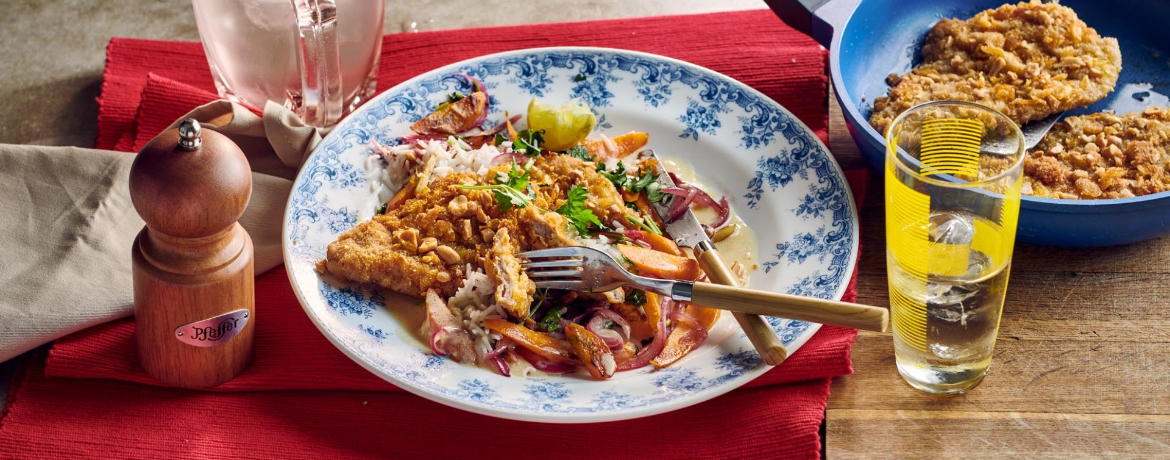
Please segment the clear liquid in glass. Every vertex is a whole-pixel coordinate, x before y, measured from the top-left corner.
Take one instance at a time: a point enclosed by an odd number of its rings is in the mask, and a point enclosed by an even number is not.
[[[1007,286],[1010,265],[1004,261],[996,263],[982,252],[970,249],[970,233],[964,229],[973,228],[973,219],[983,219],[966,213],[936,213],[931,216],[932,240],[943,238],[962,245],[964,237],[968,248],[966,273],[955,276],[929,275],[925,283],[898,267],[892,254],[887,257],[890,287],[905,297],[926,305],[926,349],[922,350],[901,338],[897,331],[894,335],[896,362],[899,373],[914,387],[931,393],[944,394],[962,393],[978,385],[987,373],[992,357]]]

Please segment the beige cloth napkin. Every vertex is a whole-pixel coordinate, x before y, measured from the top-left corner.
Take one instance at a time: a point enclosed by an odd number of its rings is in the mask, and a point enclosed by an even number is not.
[[[0,258],[0,362],[69,333],[133,314],[131,243],[144,224],[130,201],[128,183],[129,170],[135,155],[122,152],[66,147],[50,147],[0,144]],[[297,170],[324,132],[303,123],[292,111],[270,101],[261,117],[229,101],[215,101],[195,109],[186,115],[231,138],[245,152],[253,171],[253,190],[250,203],[240,221],[252,238],[255,249],[255,270],[258,275],[282,264],[280,236],[284,209]]]

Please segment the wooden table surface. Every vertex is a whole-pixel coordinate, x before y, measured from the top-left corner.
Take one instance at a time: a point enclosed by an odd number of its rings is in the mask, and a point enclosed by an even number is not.
[[[1170,458],[1170,357],[1160,348],[1170,341],[1170,237],[1117,248],[1073,250],[1018,246],[992,370],[982,385],[964,397],[931,397],[910,388],[897,376],[890,335],[861,332],[853,351],[855,374],[835,380],[827,414],[827,455],[828,459],[991,458]],[[19,20],[0,30],[0,63],[0,91],[14,107],[37,107],[32,111],[9,111],[0,115],[0,142],[88,146],[94,135],[96,104],[105,46],[110,36],[132,36],[155,39],[197,40],[188,2],[102,2],[98,0],[13,0],[4,5]],[[465,15],[469,1],[398,0],[387,3],[385,32],[671,14],[766,7],[760,0],[680,0],[664,2],[645,0],[535,0],[521,9],[507,0],[475,0],[478,11],[508,10],[509,14]],[[887,306],[881,182],[873,179],[861,211],[863,255],[860,261],[859,302]],[[865,165],[843,125],[836,102],[830,98],[832,150],[846,169]],[[12,368],[0,364],[0,404]]]
[[[910,388],[896,372],[891,334],[861,331],[852,351],[854,374],[835,379],[827,408],[826,455],[830,460],[861,459],[1027,458],[1032,459],[1120,458],[1129,459],[1170,458],[1170,355],[1163,348],[1170,340],[1170,237],[1125,246],[1094,249],[1067,249],[1017,245],[995,352],[988,376],[977,388],[962,396],[932,396]],[[858,302],[889,307],[886,274],[883,192],[880,175],[870,181],[865,204],[860,208],[862,249],[858,283]],[[830,148],[844,168],[864,166],[864,161],[848,133],[835,97],[830,98]]]

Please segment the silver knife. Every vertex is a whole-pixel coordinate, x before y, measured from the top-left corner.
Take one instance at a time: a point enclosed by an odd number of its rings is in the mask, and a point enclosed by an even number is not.
[[[714,245],[689,207],[682,215],[672,221],[669,214],[673,200],[682,198],[668,194],[666,198],[657,203],[651,203],[651,207],[666,226],[665,230],[680,247],[692,248],[701,268],[712,282],[734,287],[740,287],[738,278],[723,261]],[[779,338],[765,320],[761,316],[735,312],[733,315],[765,363],[772,366],[778,365],[786,359],[788,352]],[[650,158],[654,160],[657,183],[664,188],[677,186],[652,150],[643,150],[639,154],[642,159]]]

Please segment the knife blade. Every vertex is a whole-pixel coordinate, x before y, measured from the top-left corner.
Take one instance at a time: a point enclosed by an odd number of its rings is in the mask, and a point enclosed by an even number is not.
[[[712,282],[740,288],[739,279],[726,265],[692,210],[688,206],[677,218],[671,219],[671,208],[675,201],[684,198],[674,195],[666,194],[664,199],[657,202],[651,202],[651,207],[665,225],[665,231],[681,247],[691,248],[703,271]],[[772,366],[780,364],[787,356],[786,348],[766,321],[760,316],[733,312],[735,318],[765,362]],[[655,181],[661,189],[679,187],[665,169],[661,161],[652,150],[644,150],[639,153],[640,159],[653,159],[654,173],[658,175]]]

